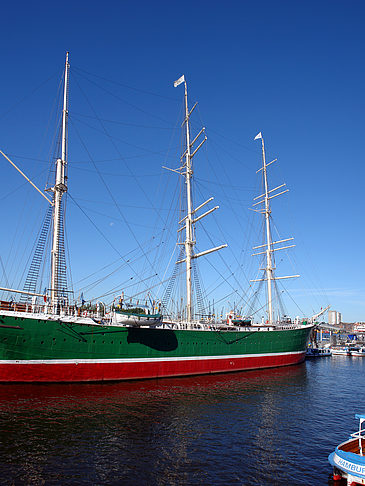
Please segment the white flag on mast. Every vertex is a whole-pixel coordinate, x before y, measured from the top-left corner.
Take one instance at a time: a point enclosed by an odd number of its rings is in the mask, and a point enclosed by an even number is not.
[[[183,74],[179,79],[174,82],[174,87],[177,87],[178,86],[185,81],[185,78]]]
[[[261,139],[262,139],[262,133],[260,132],[255,136],[254,140]]]

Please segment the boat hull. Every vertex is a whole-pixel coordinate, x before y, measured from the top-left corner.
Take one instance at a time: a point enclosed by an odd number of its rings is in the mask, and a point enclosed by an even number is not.
[[[307,326],[288,330],[257,331],[213,330],[194,330],[150,328],[132,328],[95,324],[81,324],[62,321],[0,315],[0,382],[72,382],[141,379],[228,372],[285,366],[296,364],[304,361],[306,347],[311,327]]]
[[[339,471],[342,478],[347,479],[347,484],[361,484],[365,485],[365,460],[364,456],[343,450],[340,449],[345,446],[358,443],[358,439],[352,439],[341,444],[329,455],[328,459],[331,465]]]
[[[332,348],[332,355],[341,356],[350,356],[351,354],[349,350],[345,349],[338,349]]]
[[[326,357],[330,357],[332,356],[332,352],[328,349],[322,348],[308,348],[306,354],[306,358],[315,358]]]

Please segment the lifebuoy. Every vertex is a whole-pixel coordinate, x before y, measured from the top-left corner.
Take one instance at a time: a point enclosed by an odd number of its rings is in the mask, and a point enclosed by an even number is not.
[[[82,315],[85,317],[87,317],[87,311],[83,311]]]

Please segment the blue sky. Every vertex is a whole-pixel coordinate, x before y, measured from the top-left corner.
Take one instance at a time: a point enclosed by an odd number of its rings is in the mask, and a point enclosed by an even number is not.
[[[362,143],[364,132],[364,89],[365,83],[363,25],[365,6],[362,1],[329,1],[276,1],[179,2],[155,1],[64,2],[62,6],[46,2],[19,2],[3,6],[1,37],[2,80],[0,94],[1,149],[7,153],[43,188],[47,175],[51,143],[55,128],[53,113],[66,49],[70,51],[70,137],[69,158],[70,194],[77,202],[67,204],[72,227],[68,236],[74,283],[132,250],[148,249],[147,263],[140,260],[133,269],[127,265],[113,276],[108,288],[121,287],[134,273],[151,280],[155,268],[163,274],[162,257],[150,241],[171,243],[176,228],[166,234],[166,220],[172,228],[172,195],[177,184],[176,176],[161,169],[162,165],[177,167],[183,90],[171,85],[183,73],[188,81],[190,102],[200,101],[193,122],[193,130],[206,125],[208,141],[194,163],[197,182],[196,205],[213,194],[220,208],[206,225],[213,235],[204,241],[204,229],[199,230],[200,250],[227,242],[230,248],[221,252],[223,258],[211,255],[200,269],[211,300],[216,283],[212,268],[225,277],[232,271],[246,290],[258,264],[249,254],[255,242],[255,215],[248,210],[259,189],[255,172],[260,164],[260,145],[252,140],[258,131],[263,131],[269,158],[278,158],[271,171],[272,187],[286,181],[290,192],[272,205],[280,237],[295,236],[296,247],[290,254],[291,265],[278,261],[278,274],[299,273],[303,278],[288,283],[291,297],[286,304],[291,315],[310,315],[328,304],[342,313],[345,321],[365,320],[363,197],[364,161]],[[16,287],[46,206],[31,188],[25,187],[19,175],[2,160],[3,195],[0,208],[4,231],[0,249],[8,280]],[[220,300],[231,291],[218,287],[215,299]],[[237,292],[227,299],[231,304],[238,299]],[[22,251],[20,241],[28,243]]]

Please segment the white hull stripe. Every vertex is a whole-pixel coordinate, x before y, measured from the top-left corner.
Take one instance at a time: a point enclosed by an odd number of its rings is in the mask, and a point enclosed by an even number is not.
[[[5,364],[69,364],[82,363],[89,364],[106,363],[104,364],[113,363],[133,363],[160,362],[191,361],[217,360],[228,359],[257,358],[274,357],[285,356],[302,354],[306,351],[296,351],[294,352],[273,353],[255,354],[233,355],[211,356],[197,356],[175,357],[147,358],[129,358],[125,359],[121,358],[105,359],[65,359],[31,360],[0,360],[0,365]]]
[[[354,476],[359,476],[357,477],[365,478],[365,465],[361,463],[359,463],[351,462],[347,460],[340,457],[335,453],[333,459],[334,463],[338,466],[337,467],[346,472]],[[362,456],[358,456],[361,458],[362,460]]]

